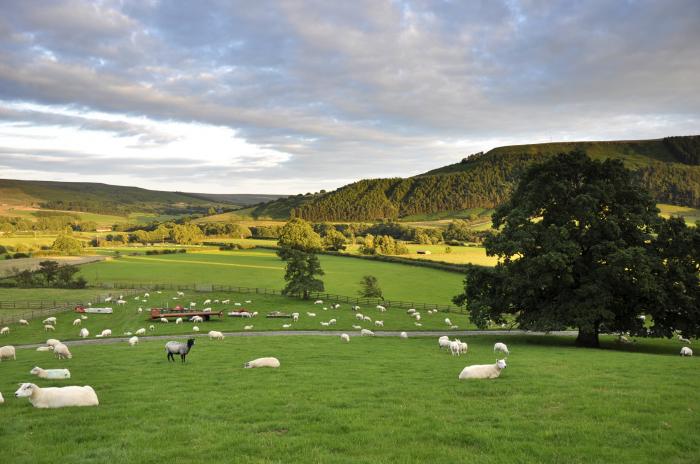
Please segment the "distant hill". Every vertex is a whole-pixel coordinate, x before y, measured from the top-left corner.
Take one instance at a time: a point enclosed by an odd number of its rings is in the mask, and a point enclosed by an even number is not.
[[[315,221],[361,221],[434,214],[449,211],[460,211],[472,208],[492,208],[504,202],[511,194],[521,173],[532,163],[542,161],[558,153],[579,149],[585,151],[591,158],[601,160],[609,158],[622,160],[627,167],[635,171],[643,184],[652,194],[658,202],[691,207],[700,207],[700,136],[686,136],[652,140],[591,142],[572,142],[506,146],[470,156],[457,163],[439,168],[410,178],[372,179],[358,181],[325,194],[295,198],[296,206],[287,200],[269,202],[250,210],[252,216],[286,217],[296,216]]]
[[[240,206],[249,206],[288,197],[290,195],[260,194],[219,194],[197,193],[189,193],[189,192],[184,195],[220,203],[229,203]]]

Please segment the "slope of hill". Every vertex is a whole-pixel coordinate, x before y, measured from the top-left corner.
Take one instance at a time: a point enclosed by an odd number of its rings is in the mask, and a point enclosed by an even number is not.
[[[240,206],[249,206],[280,199],[288,197],[290,195],[260,194],[220,194],[198,193],[189,193],[184,193],[184,194],[192,197],[220,203],[228,203]]]
[[[700,207],[700,135],[640,141],[555,143],[501,147],[466,158],[459,163],[447,166],[410,178],[360,180],[332,192],[311,198],[304,198],[300,205],[290,208],[288,214],[315,221],[361,220],[374,220],[461,210],[472,208],[493,208],[509,197],[521,173],[531,163],[541,161],[558,153],[579,149],[585,151],[591,158],[600,160],[609,158],[622,160],[627,167],[637,172],[642,183],[659,202],[691,207]],[[279,216],[288,205],[272,201],[263,209],[275,209]]]

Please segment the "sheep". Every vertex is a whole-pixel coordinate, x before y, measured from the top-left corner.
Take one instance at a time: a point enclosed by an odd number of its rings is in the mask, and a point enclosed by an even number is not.
[[[691,341],[689,339],[685,338],[680,335],[678,335],[678,340],[684,343],[691,344]]]
[[[421,319],[421,314],[417,312],[415,314],[414,312],[414,317],[416,321],[420,321]]]
[[[360,306],[356,305],[354,306],[352,306],[352,310],[354,311],[358,311],[362,308]]]
[[[43,326],[45,331],[54,331],[55,329],[55,327],[53,325],[47,324]]]
[[[352,328],[357,330],[361,330],[362,328],[361,326],[357,325],[352,325]]]
[[[144,298],[150,298],[150,294],[147,292],[145,293],[144,294]]]
[[[126,331],[128,332],[124,332],[123,335],[127,336],[131,336],[133,335],[131,331]]]
[[[197,326],[193,326],[192,329],[193,332],[199,332],[200,330],[201,329]]]
[[[376,308],[377,309],[381,312],[385,312],[386,311],[386,307],[385,307],[381,305],[377,305]]]
[[[46,345],[51,347],[55,347],[56,345],[60,343],[61,342],[57,339],[49,339],[46,341]]]
[[[170,341],[165,344],[165,347],[168,361],[172,361],[175,362],[174,355],[179,354],[181,358],[181,362],[186,362],[186,357],[195,343],[194,338],[187,339],[187,344],[175,341]]]
[[[80,331],[79,336],[82,338],[87,338],[89,335],[89,330],[86,328],[82,328]]]
[[[407,339],[408,337],[408,336],[407,332],[403,331],[402,331],[399,336],[402,339]]]
[[[0,393],[0,404],[3,404],[4,403],[4,399],[1,392]]]
[[[59,359],[66,359],[64,358],[71,359],[72,355],[68,348],[65,344],[61,343],[60,343],[56,345],[55,345],[53,350],[55,355]]]
[[[130,346],[134,346],[134,345],[138,344],[139,340],[138,336],[132,336],[128,341],[128,342]]]
[[[320,322],[321,325],[327,327],[330,325],[329,322],[322,322],[324,321]]]
[[[20,325],[29,325],[29,322],[28,321],[24,319],[21,319],[18,321]]]
[[[494,353],[498,351],[501,352],[507,356],[509,355],[509,351],[507,346],[504,343],[498,342],[496,344],[495,342],[493,349]]]
[[[344,333],[340,335],[340,337],[341,341],[348,342],[350,341],[350,338],[348,334],[346,333]]]
[[[370,316],[364,316],[364,321],[371,322],[372,322],[372,320]]]
[[[135,296],[134,299],[135,301],[139,301],[140,300],[140,296]]]
[[[234,306],[241,306],[241,303],[239,302],[234,302]]]
[[[329,324],[330,325],[334,325],[338,322],[337,321],[335,318],[328,320]]]
[[[224,304],[228,304],[230,303],[230,299],[225,299],[227,300],[222,300],[221,303]]]
[[[315,305],[318,304],[323,304],[323,300],[316,300],[314,303]]]
[[[136,336],[141,335],[141,336],[146,334],[146,329],[144,328],[139,328],[135,333]]]
[[[194,317],[190,318],[190,321],[194,323],[203,323],[204,321],[203,317],[199,316],[192,316]]]
[[[191,302],[190,301],[189,306],[192,308],[196,307],[197,303],[195,302]]]
[[[247,304],[251,304],[252,302],[252,300],[245,300],[246,305]]]
[[[183,319],[180,317],[178,317],[175,322],[176,326],[177,324],[181,324],[183,323]]]
[[[127,302],[124,300],[120,299],[116,301],[116,304],[119,305],[126,305]]]
[[[627,336],[620,334],[618,338],[618,342],[626,344],[630,344],[631,342]]]
[[[111,302],[112,298],[110,295],[108,298],[107,296],[104,300],[104,302]]]
[[[383,327],[384,325],[383,321],[379,320],[375,320],[375,326],[379,327]]]
[[[450,319],[449,318],[445,318],[444,320],[445,324],[449,326],[453,325]]]
[[[224,336],[222,332],[218,331],[211,331],[209,332],[208,333],[208,337],[211,339],[223,340],[224,338]]]
[[[211,303],[211,299],[207,299],[201,304],[204,306]]]
[[[38,347],[37,347],[36,351],[44,352],[51,351],[52,347],[46,346],[40,346]]]
[[[414,322],[414,325],[418,327],[422,327],[422,323],[418,322]]]
[[[75,406],[99,406],[99,401],[94,389],[90,386],[81,386],[55,387],[41,388],[32,383],[23,383],[15,393],[16,398],[26,397],[35,408],[55,408]]]
[[[449,348],[451,341],[450,343],[449,337],[445,336],[441,336],[438,340],[439,348],[443,348],[447,347]]]
[[[460,342],[460,353],[462,354],[466,354],[468,350],[468,346],[467,343],[463,342]]]
[[[417,310],[413,308],[409,308],[407,311],[407,314],[410,315],[414,314],[416,311]]]
[[[356,313],[355,316],[356,319],[362,321],[364,318],[363,314],[359,313]]]
[[[680,356],[693,356],[693,352],[691,348],[687,347],[682,347],[680,351]]]
[[[329,309],[326,307],[321,308],[325,311],[326,311]]]
[[[87,320],[88,318],[89,317],[85,315],[81,315],[81,320]]]
[[[244,330],[249,330],[253,329],[254,326],[252,325],[246,325],[245,327],[244,325]]]
[[[361,336],[374,336],[375,334],[371,330],[365,329],[361,329],[360,334],[361,332]]]
[[[48,369],[46,370],[39,367],[34,367],[30,372],[30,374],[39,376],[39,378],[52,380],[57,379],[69,379],[71,376],[69,369]]]
[[[299,313],[292,313],[292,318],[293,322],[298,322],[299,318]]]
[[[290,328],[291,326],[291,324],[283,324],[282,327],[286,329],[286,328]],[[322,325],[325,323],[321,322]]]
[[[82,324],[82,320],[79,318],[78,318],[74,320],[72,324],[74,326],[80,326]]]
[[[454,325],[450,326],[450,328],[451,330],[455,330],[459,328],[459,326],[457,325]]]
[[[112,336],[112,332],[111,329],[106,329],[102,331],[101,334],[102,337]]]
[[[308,312],[307,311],[307,315],[310,317],[316,317],[316,313]]]
[[[50,317],[42,321],[43,324],[56,324],[57,322],[57,318],[55,317]]]
[[[252,317],[256,317],[258,315],[258,311],[254,311],[252,314]],[[314,316],[316,315],[314,314],[313,314]]]
[[[150,324],[148,328],[150,331],[154,331],[155,329],[155,325],[151,324],[151,326]]]
[[[175,292],[177,293],[177,296],[182,297],[184,296],[184,292],[180,291]]]
[[[461,353],[461,342],[457,340],[450,342],[449,349],[452,356],[459,356]]]
[[[143,312],[143,308],[141,307],[140,306],[137,310],[138,313],[142,313]]]
[[[11,345],[6,345],[8,346],[4,346],[0,347],[0,362],[4,359],[8,359],[16,360],[16,352],[15,347]]]
[[[212,308],[210,307],[206,307],[208,308],[205,308],[201,311],[206,312],[211,312],[212,310]]]
[[[640,315],[636,317],[638,318],[636,319],[638,319],[643,322],[647,321],[646,320],[646,316],[644,315]]]
[[[0,335],[10,334],[10,328],[6,326],[1,329],[0,330]]]
[[[505,359],[500,359],[495,364],[483,365],[473,365],[465,367],[460,373],[458,378],[459,380],[468,379],[493,379],[499,377],[502,370],[506,367],[506,363]]]
[[[265,367],[276,368],[280,367],[280,363],[278,359],[273,357],[265,357],[263,358],[259,358],[245,363],[243,368],[260,368]]]

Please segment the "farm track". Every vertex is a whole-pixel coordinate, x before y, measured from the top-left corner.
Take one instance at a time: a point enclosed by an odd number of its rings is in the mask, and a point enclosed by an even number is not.
[[[462,336],[499,335],[503,336],[526,335],[543,336],[547,335],[571,337],[577,336],[578,331],[529,332],[521,330],[467,330],[463,331],[422,331],[408,332],[410,337],[430,337],[446,335],[451,336]],[[342,333],[347,333],[353,336],[360,336],[357,331],[326,331],[301,330],[297,331],[262,331],[240,332],[222,332],[227,337],[248,337],[293,336],[338,336]],[[115,344],[128,342],[130,336],[120,337],[65,341],[61,342],[69,346]],[[205,338],[209,336],[205,333],[200,334],[139,336],[139,340],[161,340],[172,339]],[[375,336],[384,337],[399,337],[400,331],[375,331]],[[19,349],[27,349],[36,348],[45,344],[27,344],[14,346]]]

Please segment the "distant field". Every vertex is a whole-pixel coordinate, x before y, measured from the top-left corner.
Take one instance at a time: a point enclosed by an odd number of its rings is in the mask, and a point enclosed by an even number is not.
[[[254,249],[241,251],[192,253],[171,255],[141,256],[124,255],[118,259],[81,266],[81,274],[90,282],[142,282],[191,284],[198,283],[209,283],[280,289],[284,286],[284,263],[278,258],[273,250]],[[463,275],[457,273],[401,264],[380,262],[346,257],[319,255],[322,267],[326,274],[322,277],[327,292],[355,297],[360,287],[359,282],[362,276],[369,274],[377,277],[387,299],[443,304],[450,304],[451,298],[462,290]]]
[[[35,222],[38,218],[37,212],[45,212],[76,216],[78,221],[94,221],[100,226],[110,226],[116,223],[124,223],[128,222],[127,217],[86,212],[58,210],[42,209],[13,207],[8,208],[0,208],[0,216],[18,217]]]
[[[497,262],[497,258],[486,256],[485,248],[477,246],[472,247],[458,246],[448,246],[443,244],[437,245],[429,245],[405,244],[411,253],[404,255],[398,255],[398,257],[410,259],[432,261],[439,261],[456,264],[473,264],[485,266],[494,266]],[[359,245],[349,245],[346,251],[351,254],[359,254]],[[417,250],[426,250],[431,252],[431,254],[418,254]],[[446,253],[446,248],[450,248],[450,253]]]
[[[695,225],[696,221],[700,220],[700,209],[693,208],[673,205],[663,204],[657,204],[657,206],[661,211],[660,215],[666,218],[673,216],[682,216],[686,221],[687,225]]]

